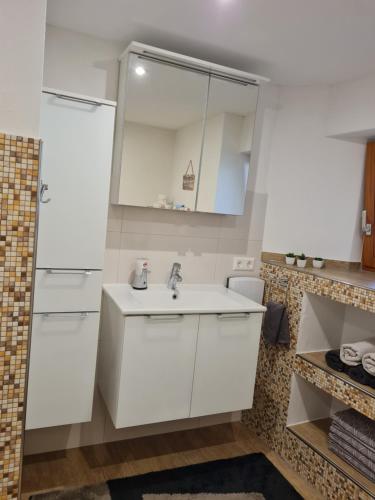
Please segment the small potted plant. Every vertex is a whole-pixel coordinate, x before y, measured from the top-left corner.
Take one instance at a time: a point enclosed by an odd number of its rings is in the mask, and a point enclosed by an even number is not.
[[[314,268],[321,269],[324,265],[324,259],[320,257],[314,257],[313,262],[313,266]]]
[[[290,265],[294,265],[295,263],[295,254],[291,252],[290,252],[286,254],[285,257],[286,264]]]
[[[305,254],[303,253],[297,256],[297,265],[299,268],[303,268],[306,267],[307,259]]]

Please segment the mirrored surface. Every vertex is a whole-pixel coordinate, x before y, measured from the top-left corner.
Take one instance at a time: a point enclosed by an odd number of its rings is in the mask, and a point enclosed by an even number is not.
[[[173,62],[156,60],[151,57],[132,53],[128,55],[125,91],[125,108],[124,119],[120,121],[124,126],[121,145],[121,165],[118,185],[118,204],[134,206],[239,215],[243,213],[247,184],[258,91],[258,86],[180,66]]]
[[[251,148],[258,93],[258,87],[250,84],[243,84],[212,76],[210,78],[209,93],[203,152],[200,173],[198,196],[196,207],[197,211],[220,213],[225,214],[242,215],[243,211],[247,186]]]
[[[126,88],[125,125],[119,195],[119,203],[129,205],[170,209],[195,210],[204,120],[209,80],[207,75],[147,59],[131,54],[128,61],[128,74]]]

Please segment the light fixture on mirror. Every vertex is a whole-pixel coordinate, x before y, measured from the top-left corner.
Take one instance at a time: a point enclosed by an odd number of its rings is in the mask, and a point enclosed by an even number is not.
[[[135,68],[135,73],[139,76],[144,76],[146,73],[146,71],[144,67],[140,65],[137,65]]]

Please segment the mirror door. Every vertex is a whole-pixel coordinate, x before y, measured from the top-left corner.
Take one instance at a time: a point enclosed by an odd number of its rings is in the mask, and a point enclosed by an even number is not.
[[[130,54],[128,59],[127,80],[126,84],[125,125],[124,129],[119,192],[119,204],[170,209],[195,210],[207,96],[209,79],[207,74],[199,72],[134,54]]]
[[[250,156],[258,93],[258,86],[235,81],[210,75],[209,93],[203,150],[200,173],[196,210],[202,212],[210,212],[223,214],[242,215],[246,195]]]

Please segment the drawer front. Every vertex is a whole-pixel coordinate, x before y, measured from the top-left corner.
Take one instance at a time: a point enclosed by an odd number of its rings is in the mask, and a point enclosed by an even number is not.
[[[98,339],[99,313],[63,313],[58,314],[34,314],[33,318],[27,400],[26,429],[32,429],[90,421],[92,409]]]
[[[34,313],[51,312],[84,311],[99,311],[101,298],[102,272],[98,271],[45,269],[37,269],[35,279],[34,306]]]
[[[116,427],[125,427],[185,418],[189,417],[198,324],[198,315],[176,316],[172,316],[138,317],[128,317],[125,321],[125,333],[123,351],[123,362],[122,366],[117,417],[114,422]]]
[[[261,312],[248,315],[244,314],[234,315],[204,315],[200,316],[193,389],[190,416],[194,417],[218,413],[222,413],[251,408],[252,404],[256,372],[262,316]]]

